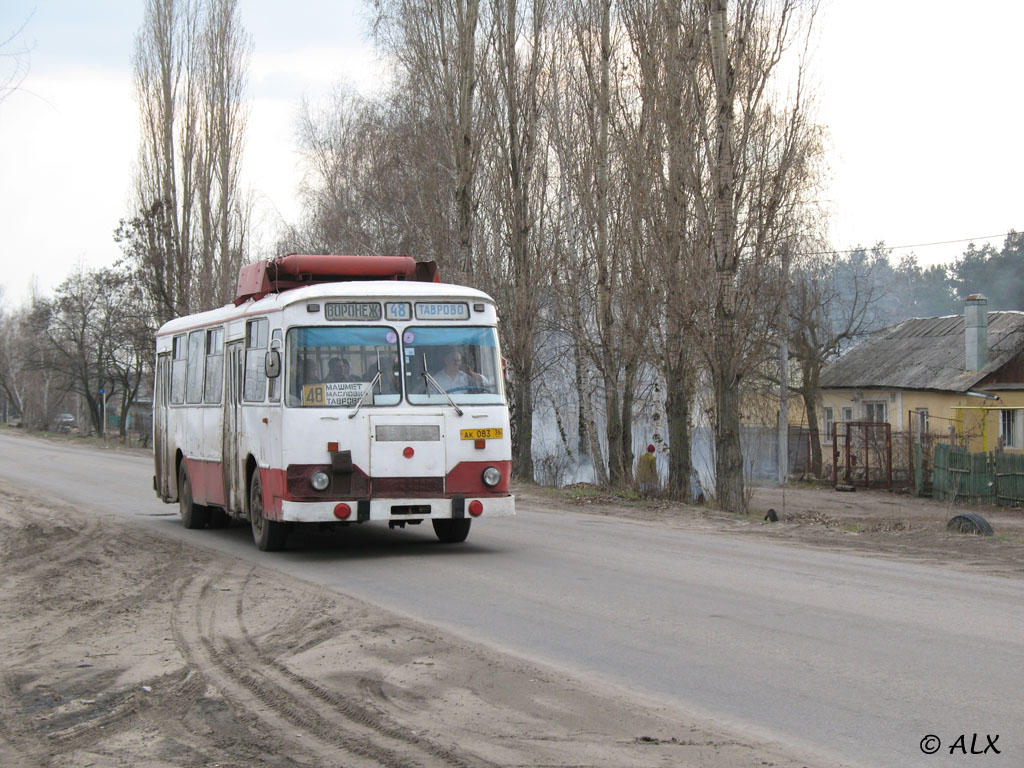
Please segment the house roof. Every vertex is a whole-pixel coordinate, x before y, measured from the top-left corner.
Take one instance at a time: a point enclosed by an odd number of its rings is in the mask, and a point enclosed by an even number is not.
[[[847,388],[880,388],[963,392],[972,389],[988,376],[1002,367],[1024,349],[1024,312],[989,312],[987,332],[988,348],[986,365],[979,371],[965,371],[965,339],[963,315],[907,320],[871,334],[821,372],[820,387],[824,389]]]

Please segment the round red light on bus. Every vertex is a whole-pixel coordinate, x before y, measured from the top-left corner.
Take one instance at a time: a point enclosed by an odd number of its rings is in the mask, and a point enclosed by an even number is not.
[[[471,516],[477,517],[481,515],[483,511],[483,503],[479,500],[472,500],[468,506],[468,510]]]
[[[349,518],[351,514],[351,506],[345,503],[338,503],[334,509],[334,516],[341,520],[345,520]]]
[[[412,458],[414,454],[414,449],[410,446],[406,446],[403,451],[404,458]]]

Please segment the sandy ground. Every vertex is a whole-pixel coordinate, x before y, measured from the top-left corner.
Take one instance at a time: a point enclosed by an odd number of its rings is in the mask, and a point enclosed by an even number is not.
[[[0,607],[0,766],[34,767],[295,766],[388,766],[392,768],[448,766],[785,767],[803,766],[776,749],[698,725],[680,713],[489,650],[361,602],[236,559],[158,537],[127,522],[92,514],[11,484],[0,484],[0,575],[5,589]]]

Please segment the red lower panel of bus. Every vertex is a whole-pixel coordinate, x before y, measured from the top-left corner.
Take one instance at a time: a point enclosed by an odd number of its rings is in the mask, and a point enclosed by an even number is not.
[[[192,496],[197,504],[225,506],[224,488],[221,462],[201,460],[187,458],[185,459],[192,490]]]
[[[457,464],[447,476],[445,483],[445,490],[447,495],[507,495],[509,491],[509,485],[511,469],[511,461],[468,461]],[[501,471],[501,480],[496,486],[492,487],[485,485],[482,478],[482,472],[492,465]]]
[[[260,468],[260,478],[262,487],[264,503],[263,516],[269,520],[281,520],[283,516],[281,501],[287,494],[287,476],[284,469]]]
[[[369,478],[358,468],[354,467],[353,493],[340,495],[327,492],[322,494],[305,485],[314,468],[330,472],[330,465],[300,465],[288,469],[260,468],[260,477],[264,500],[264,516],[270,520],[280,520],[282,516],[281,501],[285,499],[300,501],[329,500],[360,497],[366,493],[366,485],[372,486],[372,496],[415,498],[442,496],[441,478]],[[458,463],[444,480],[443,496],[488,496],[508,494],[512,461],[474,461]],[[225,506],[222,466],[221,462],[186,459],[195,502],[199,504]],[[496,487],[487,487],[482,480],[482,472],[489,466],[496,466],[501,471],[501,480]]]
[[[344,487],[337,487],[337,480],[332,479],[331,487],[323,491],[315,491],[309,481],[316,470],[331,474],[331,466],[326,464],[306,465],[290,465],[286,471],[286,499],[297,501],[347,500],[370,497],[377,498],[434,498],[457,495],[495,496],[508,494],[511,460],[459,462],[446,477],[370,477],[357,466],[353,465],[351,476],[346,476],[347,481]],[[486,467],[498,467],[502,478],[496,487],[490,487],[484,484],[482,474]]]

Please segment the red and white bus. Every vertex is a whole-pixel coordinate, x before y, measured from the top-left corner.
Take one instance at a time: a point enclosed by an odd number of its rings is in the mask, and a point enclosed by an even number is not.
[[[301,523],[357,523],[383,520],[397,528],[430,520],[440,541],[463,542],[474,518],[514,514],[514,498],[509,492],[511,453],[508,414],[494,300],[478,290],[438,282],[436,265],[403,257],[291,255],[242,267],[235,304],[169,321],[157,331],[154,409],[155,491],[167,503],[177,502],[186,528],[223,527],[234,517],[248,520],[260,550],[282,549],[290,528]]]

